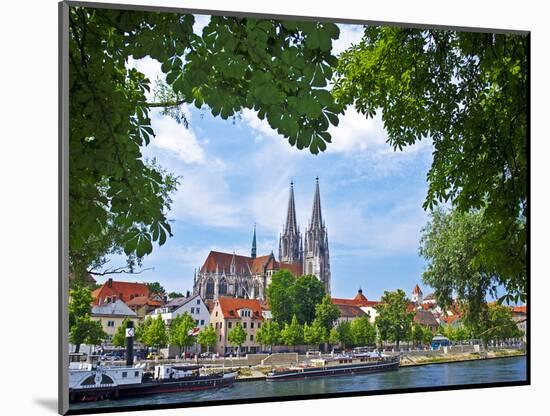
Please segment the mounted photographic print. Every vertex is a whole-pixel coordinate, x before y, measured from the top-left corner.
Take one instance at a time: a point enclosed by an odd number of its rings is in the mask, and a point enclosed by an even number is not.
[[[60,184],[60,414],[71,414],[321,398],[529,384],[529,33],[490,29],[459,28],[318,18],[69,2],[60,2]]]

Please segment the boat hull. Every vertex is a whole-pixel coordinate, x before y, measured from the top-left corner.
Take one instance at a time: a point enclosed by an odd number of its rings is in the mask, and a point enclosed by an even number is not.
[[[82,402],[93,401],[150,395],[156,394],[181,392],[212,389],[232,386],[235,380],[235,376],[229,376],[217,375],[215,376],[202,376],[198,378],[191,378],[175,380],[157,381],[149,381],[134,385],[127,385],[108,387],[100,387],[87,389],[69,390],[69,398],[70,402]]]
[[[276,373],[268,374],[266,378],[267,381],[282,381],[294,379],[301,379],[338,376],[347,375],[372,373],[397,370],[399,367],[399,360],[380,363],[356,364],[315,368],[306,369],[303,371],[286,371],[279,374]]]

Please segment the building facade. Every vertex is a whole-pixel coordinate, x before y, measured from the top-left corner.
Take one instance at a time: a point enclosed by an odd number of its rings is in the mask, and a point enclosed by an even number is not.
[[[214,301],[222,296],[227,297],[266,300],[266,290],[270,283],[273,273],[282,269],[288,270],[296,276],[307,274],[315,275],[324,285],[326,292],[330,295],[330,282],[331,276],[327,228],[322,217],[320,196],[319,181],[317,177],[313,205],[312,215],[303,240],[297,221],[294,192],[294,185],[291,181],[285,224],[279,238],[279,255],[277,260],[272,251],[269,255],[257,256],[256,235],[256,226],[254,231],[250,256],[211,251],[203,264],[195,275],[193,293],[208,301]]]
[[[246,333],[246,338],[241,347],[240,353],[256,353],[260,351],[261,344],[257,341],[256,333],[264,321],[261,304],[257,299],[241,299],[221,296],[215,302],[210,317],[210,322],[216,331],[217,337],[216,345],[213,350],[221,355],[228,353],[237,353],[238,346],[232,345],[228,340],[229,333],[234,329],[236,325],[240,324]]]
[[[176,298],[171,300],[165,305],[156,309],[148,315],[155,319],[160,315],[165,324],[169,326],[173,319],[187,312],[194,320],[197,328],[203,329],[209,322],[210,314],[206,305],[199,295],[195,295],[191,296]]]
[[[103,329],[108,336],[108,341],[111,341],[113,336],[126,318],[134,322],[135,326],[139,322],[139,318],[136,313],[129,308],[122,300],[118,299],[113,302],[108,302],[98,305],[92,307],[91,316],[92,320],[100,322]]]

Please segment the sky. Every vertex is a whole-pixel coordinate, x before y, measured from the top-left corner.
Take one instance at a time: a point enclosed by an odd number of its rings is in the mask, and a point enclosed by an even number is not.
[[[209,111],[186,106],[185,110],[189,123],[188,129],[156,110],[151,113],[152,123],[156,136],[143,151],[144,157],[155,158],[161,166],[181,178],[168,218],[172,221],[173,236],[161,247],[155,245],[152,254],[144,258],[143,267],[149,269],[138,275],[117,275],[116,279],[130,281],[159,281],[167,291],[192,291],[194,270],[200,267],[211,249],[250,256],[253,227],[257,226],[258,256],[278,252],[278,239],[285,221],[290,182],[294,182],[295,198],[298,223],[303,233],[311,216],[315,179],[319,177],[322,211],[328,231],[330,252],[332,296],[352,298],[360,287],[367,298],[376,300],[387,290],[404,289],[409,295],[415,284],[420,283],[425,261],[418,256],[420,231],[427,221],[427,215],[422,208],[427,189],[426,175],[432,160],[432,144],[428,141],[422,141],[402,151],[394,152],[390,146],[380,116],[368,119],[349,107],[337,127],[331,126],[332,142],[323,153],[316,155],[292,147],[253,112],[245,109],[236,120],[225,121],[212,116]],[[339,53],[361,38],[361,26],[340,25],[340,38],[334,44],[334,53]],[[128,62],[143,72],[152,80],[162,76],[159,63],[149,58]],[[193,29],[199,32],[208,20],[200,16]],[[112,257],[109,267],[125,264],[122,258]]]

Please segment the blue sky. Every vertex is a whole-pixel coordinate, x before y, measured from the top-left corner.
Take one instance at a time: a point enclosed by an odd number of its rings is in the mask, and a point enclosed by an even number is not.
[[[424,262],[418,255],[418,242],[421,229],[428,217],[421,207],[427,190],[426,174],[431,164],[432,145],[426,140],[402,152],[394,152],[386,142],[386,136],[380,117],[368,120],[349,107],[337,128],[331,128],[333,142],[323,154],[315,155],[294,148],[251,111],[245,110],[236,121],[224,121],[211,115],[208,111],[187,107],[186,111],[189,122],[188,129],[156,111],[151,114],[156,136],[144,151],[145,157],[155,157],[162,167],[182,178],[169,217],[173,222],[173,237],[162,247],[155,246],[153,253],[144,260],[144,268],[153,268],[137,276],[117,275],[117,279],[132,281],[159,281],[168,290],[181,291],[192,290],[193,272],[202,264],[211,249],[249,255],[254,222],[257,224],[258,255],[278,252],[278,238],[285,220],[290,180],[294,181],[298,223],[303,232],[311,215],[315,178],[320,177],[322,211],[328,228],[332,279],[332,295],[336,297],[353,297],[361,286],[368,299],[379,299],[385,290],[403,288],[408,294],[416,283],[420,283]],[[361,28],[356,26],[341,26],[341,38],[335,45],[337,53],[360,39]],[[152,59],[129,62],[153,79],[162,75],[159,64]],[[113,258],[109,266],[122,264],[121,259]],[[204,24],[204,19],[198,19],[196,31]]]

